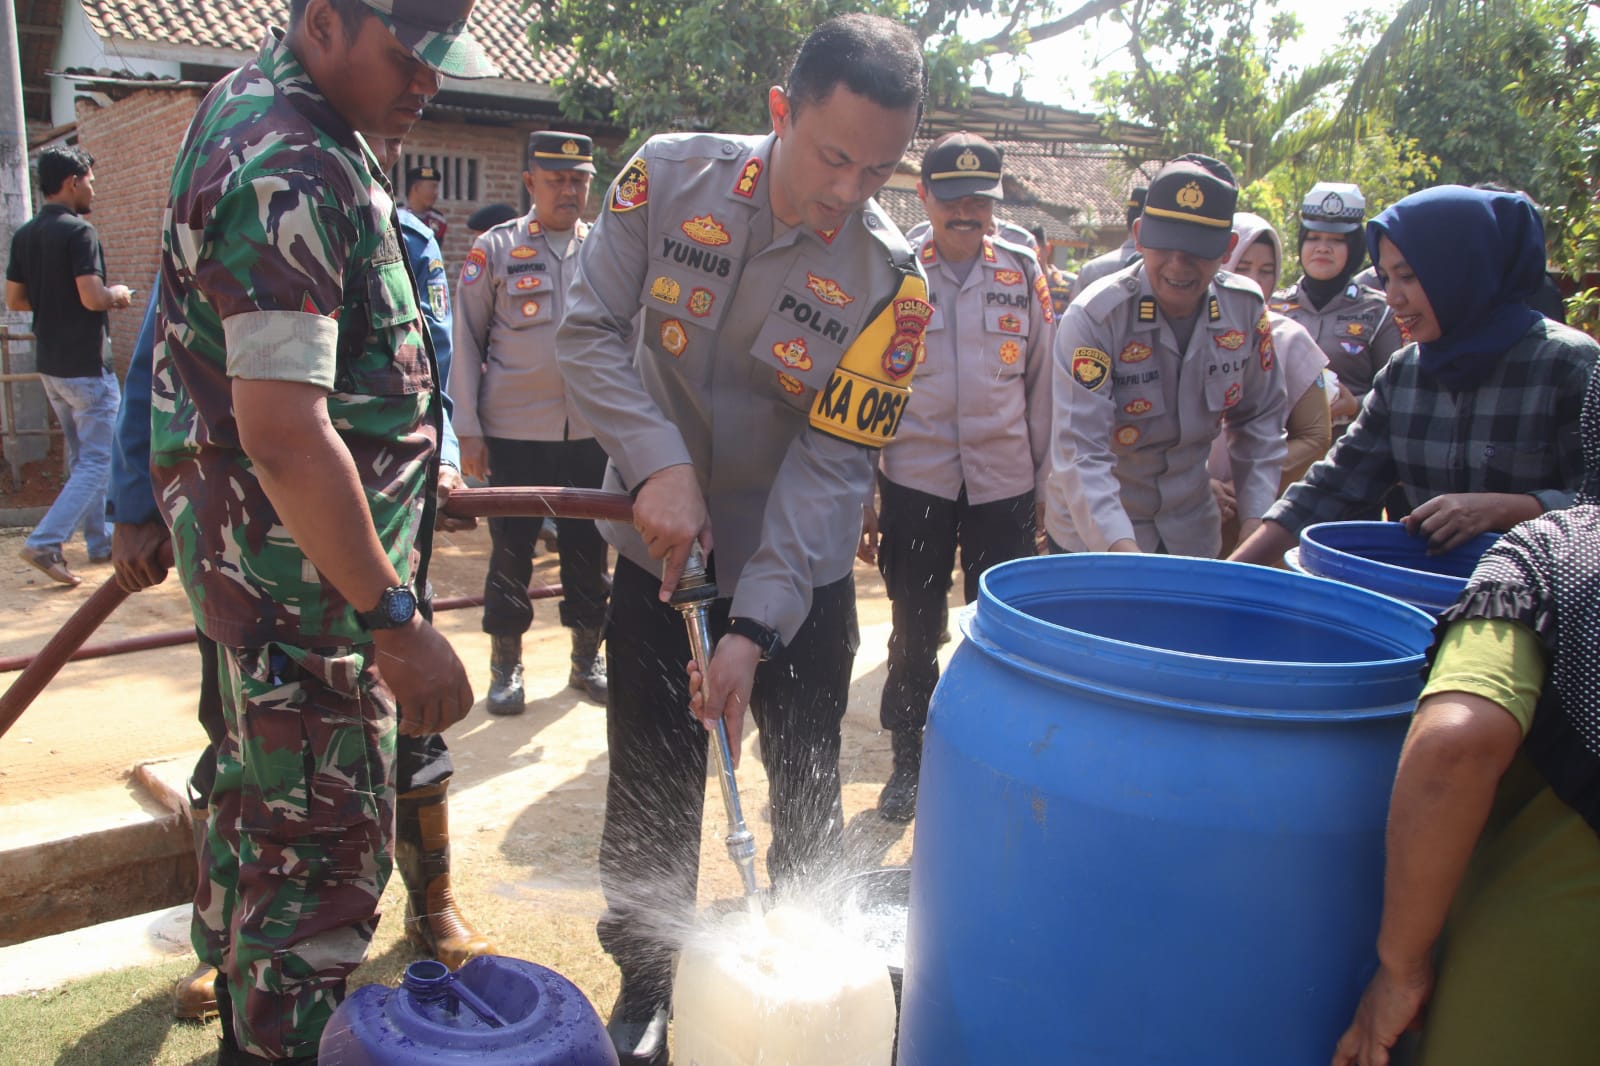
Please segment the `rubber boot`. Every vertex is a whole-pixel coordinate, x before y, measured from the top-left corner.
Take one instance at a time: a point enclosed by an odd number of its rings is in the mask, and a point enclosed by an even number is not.
[[[487,709],[492,715],[518,715],[523,713],[525,705],[522,660],[522,640],[520,635],[491,635],[491,684],[487,699]]]
[[[572,627],[571,632],[572,649],[569,687],[582,691],[590,701],[604,706],[607,700],[608,688],[604,660],[599,651],[603,633],[600,628]]]
[[[906,823],[914,819],[920,775],[922,729],[892,731],[893,770],[878,799],[877,809],[881,817],[891,822]]]
[[[174,1017],[180,1020],[206,1021],[219,1013],[216,991],[217,969],[201,962],[191,973],[180,979],[173,988],[172,999]],[[201,855],[208,824],[208,809],[191,807],[190,816],[197,866]],[[199,877],[206,877],[206,871],[200,870]]]
[[[406,888],[407,906],[405,921],[406,938],[453,971],[473,956],[497,954],[494,942],[476,930],[458,909],[452,893],[450,877],[447,791],[448,780],[399,795],[396,802],[395,863]]]
[[[664,978],[632,975],[624,969],[619,995],[612,1008],[606,1028],[618,1056],[619,1066],[669,1066],[667,1034],[670,1005],[670,973]]]

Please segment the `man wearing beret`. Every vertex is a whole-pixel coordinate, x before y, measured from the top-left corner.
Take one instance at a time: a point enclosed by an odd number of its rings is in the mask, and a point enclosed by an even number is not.
[[[1070,305],[1056,335],[1054,444],[1045,522],[1054,547],[1069,551],[1142,551],[1215,558],[1221,550],[1219,516],[1206,469],[1208,453],[1225,420],[1243,538],[1253,531],[1276,495],[1285,449],[1285,392],[1260,289],[1218,269],[1236,238],[1231,227],[1238,191],[1227,165],[1204,156],[1188,154],[1164,166],[1150,185],[1147,202],[1132,231],[1141,260],[1104,279]]]
[[[603,481],[607,458],[586,419],[571,402],[556,363],[555,338],[567,308],[568,288],[588,226],[581,218],[594,172],[592,139],[577,133],[542,131],[530,135],[524,181],[533,205],[528,214],[493,227],[476,238],[458,279],[454,336],[457,355],[448,385],[465,473],[499,486],[549,485],[597,489]],[[483,630],[491,636],[491,683],[487,708],[496,715],[523,712],[522,637],[532,623],[533,607],[527,593],[536,541],[544,521],[538,517],[490,518],[492,552],[485,584]],[[591,520],[562,519],[558,550],[563,597],[559,616],[572,635],[569,685],[604,705],[607,679],[599,649],[609,594],[606,579],[607,546]]]
[[[432,230],[436,239],[442,247],[448,227],[445,216],[436,207],[440,194],[441,176],[439,170],[431,165],[423,164],[407,170],[405,207]]]
[[[912,245],[928,278],[933,315],[925,334],[926,357],[917,370],[915,395],[893,440],[879,454],[880,511],[867,507],[861,558],[879,563],[894,612],[879,724],[892,735],[893,772],[878,798],[878,813],[891,822],[908,822],[914,815],[920,772],[921,743],[930,699],[939,675],[937,647],[944,630],[947,587],[959,544],[966,601],[976,598],[978,578],[990,565],[1034,554],[1036,492],[1048,471],[1051,407],[1050,347],[1054,318],[1043,272],[1032,250],[989,233],[996,203],[1002,196],[1001,155],[990,141],[964,131],[940,137],[925,151],[917,190],[931,225]]]

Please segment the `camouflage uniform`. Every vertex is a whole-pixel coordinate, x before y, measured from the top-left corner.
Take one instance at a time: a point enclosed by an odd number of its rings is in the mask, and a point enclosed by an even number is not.
[[[174,169],[163,237],[161,339],[153,384],[152,464],[159,505],[173,533],[176,566],[200,628],[221,646],[228,735],[219,752],[212,824],[203,858],[208,874],[196,895],[195,950],[226,975],[240,1047],[270,1059],[314,1054],[324,1026],[366,950],[392,863],[394,703],[372,663],[372,644],[349,604],[290,539],[241,447],[230,396],[232,377],[306,382],[326,387],[328,415],[354,461],[380,542],[403,582],[426,578],[415,545],[428,543],[441,413],[430,342],[419,316],[415,286],[402,252],[392,197],[369,150],[325,99],[274,29],[254,60],[213,88],[190,127]]]

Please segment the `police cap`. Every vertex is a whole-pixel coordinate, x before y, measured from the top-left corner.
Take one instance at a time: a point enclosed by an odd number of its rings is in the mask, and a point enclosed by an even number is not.
[[[1150,249],[1181,250],[1202,259],[1220,259],[1227,252],[1238,191],[1232,171],[1224,163],[1203,155],[1187,154],[1164,165],[1151,182],[1141,216],[1139,244]]]
[[[964,131],[945,135],[934,142],[924,154],[920,176],[925,187],[937,200],[948,201],[976,195],[997,199],[1003,198],[1003,184],[1001,179],[1002,155],[989,141],[975,134]]]
[[[1356,232],[1365,223],[1366,201],[1358,186],[1350,183],[1318,182],[1306,195],[1300,209],[1301,223],[1306,230],[1318,232],[1341,233]]]
[[[549,170],[576,170],[592,174],[597,171],[593,163],[593,143],[591,138],[581,134],[547,130],[532,133],[529,138],[528,148],[529,166]]]
[[[427,181],[441,181],[441,175],[438,169],[430,165],[424,164],[410,168],[406,172],[406,182],[408,187],[417,183]]]

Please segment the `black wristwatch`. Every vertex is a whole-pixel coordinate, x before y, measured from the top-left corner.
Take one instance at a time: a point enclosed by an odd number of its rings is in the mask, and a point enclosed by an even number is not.
[[[357,612],[356,616],[361,625],[368,631],[396,628],[406,625],[417,612],[417,600],[413,589],[405,584],[385,588],[376,608],[366,612]]]
[[[726,633],[739,635],[755,643],[761,651],[761,661],[768,661],[783,649],[783,641],[778,631],[753,619],[741,617],[732,617],[729,621]]]

